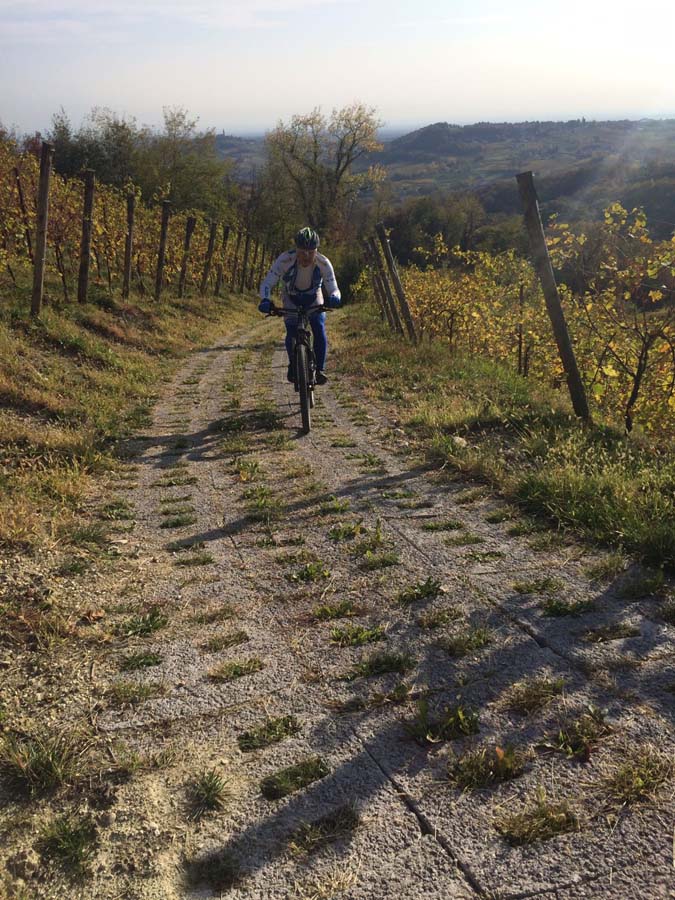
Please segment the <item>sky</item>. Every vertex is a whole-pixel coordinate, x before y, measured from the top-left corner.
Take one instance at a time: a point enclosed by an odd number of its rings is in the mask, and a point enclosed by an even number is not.
[[[48,131],[52,115],[62,107],[77,126],[93,107],[106,107],[148,125],[160,125],[163,107],[185,107],[200,125],[233,134],[260,133],[319,106],[325,113],[358,100],[374,108],[388,128],[405,129],[441,121],[453,122],[675,117],[675,4],[670,0],[547,0],[472,0],[425,0],[248,0],[247,4],[221,0],[0,0],[0,122],[24,132]]]

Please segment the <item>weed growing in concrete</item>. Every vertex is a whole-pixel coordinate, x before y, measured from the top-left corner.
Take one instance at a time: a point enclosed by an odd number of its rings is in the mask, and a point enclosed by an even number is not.
[[[330,576],[330,571],[321,561],[307,563],[294,573],[289,573],[285,576],[288,581],[294,583],[314,583],[319,581],[328,579]]]
[[[611,805],[619,808],[642,801],[653,800],[656,794],[661,787],[672,780],[675,768],[672,757],[658,751],[655,747],[647,745],[631,749],[625,755],[624,761],[609,775],[603,780],[601,787],[607,794]]]
[[[352,834],[360,824],[361,818],[357,805],[351,803],[347,803],[311,822],[302,824],[291,836],[289,843],[289,851],[296,857],[307,857],[333,843]]]
[[[281,741],[288,737],[298,734],[301,729],[297,720],[294,716],[290,715],[267,720],[261,725],[239,735],[238,740],[239,747],[242,752],[249,752],[265,748]]]
[[[444,542],[446,546],[455,547],[471,546],[485,543],[485,539],[479,535],[468,532],[463,532],[448,538],[446,538]]]
[[[260,783],[261,794],[268,800],[280,799],[289,795],[328,775],[330,770],[326,762],[319,757],[311,757],[265,778]]]
[[[426,522],[422,524],[422,530],[429,532],[442,532],[449,531],[464,530],[465,526],[461,521],[454,519],[445,519],[447,520],[442,520]]]
[[[350,681],[362,677],[370,677],[395,672],[403,675],[412,668],[413,662],[409,654],[392,652],[376,652],[365,658],[355,665],[344,678]]]
[[[436,714],[431,713],[428,700],[424,699],[418,702],[416,717],[410,721],[406,722],[406,730],[417,742],[423,745],[441,742],[477,733],[479,729],[479,716],[476,711],[459,704],[447,708]]]
[[[202,550],[201,552],[183,555],[178,557],[175,562],[175,565],[181,567],[198,567],[213,564],[215,560],[214,556],[210,553]]]
[[[332,604],[324,604],[316,606],[312,611],[312,615],[316,621],[328,621],[358,615],[359,611],[358,607],[350,600],[345,600]]]
[[[333,495],[325,501],[319,506],[318,514],[322,516],[335,515],[349,511],[350,503],[348,499],[339,500],[338,498]]]
[[[396,566],[400,564],[400,558],[398,553],[394,551],[387,551],[379,553],[374,553],[368,549],[363,556],[359,567],[365,571],[374,571],[385,568]]]
[[[513,589],[516,593],[521,595],[534,594],[553,594],[562,589],[563,585],[558,579],[557,579],[548,576],[527,581],[517,581],[512,585]]]
[[[580,826],[578,816],[567,801],[548,801],[544,788],[540,788],[534,800],[520,813],[507,814],[496,821],[496,828],[509,843],[514,846],[529,845],[553,838],[561,834],[578,831]]]
[[[162,684],[145,684],[128,681],[120,681],[112,685],[106,692],[106,696],[112,704],[119,707],[134,706],[151,699],[161,696],[166,693],[166,687]]]
[[[599,709],[591,705],[586,711],[579,716],[564,723],[556,733],[548,735],[541,746],[562,753],[567,757],[587,761],[599,740],[611,733],[611,728],[605,719],[604,713]]]
[[[116,628],[116,633],[120,636],[146,636],[155,632],[165,627],[168,623],[169,619],[167,615],[161,611],[159,606],[152,606],[144,613],[134,616],[128,620],[119,624]]]
[[[213,636],[208,639],[201,645],[204,650],[212,653],[221,651],[248,642],[249,638],[246,632],[242,630],[232,632]]]
[[[491,642],[492,638],[492,633],[488,628],[477,626],[472,626],[463,632],[446,638],[440,641],[440,645],[451,657],[460,658],[476,652]]]
[[[197,517],[190,513],[181,513],[179,514],[169,516],[160,523],[160,528],[167,529],[172,529],[186,527],[195,524],[197,521]]]
[[[453,621],[460,619],[462,615],[458,610],[451,608],[442,608],[444,609],[431,610],[421,613],[417,619],[417,625],[421,628],[427,630],[434,630]]]
[[[367,628],[357,625],[349,624],[342,627],[334,627],[331,631],[331,643],[335,644],[340,647],[357,646],[361,646],[386,639],[383,626],[378,626],[371,628]]]
[[[328,537],[337,542],[352,540],[366,532],[366,528],[361,521],[350,523],[338,523],[331,527]]]
[[[200,625],[212,624],[230,619],[235,616],[235,609],[229,604],[225,603],[220,606],[213,609],[195,614],[192,621]]]
[[[639,636],[641,632],[639,627],[625,623],[611,623],[588,631],[583,639],[590,643],[603,643],[626,638]]]
[[[625,568],[625,556],[620,552],[615,552],[609,554],[596,562],[585,568],[584,573],[589,580],[596,582],[604,582],[609,581],[621,574]]]
[[[131,654],[126,656],[121,660],[120,667],[121,671],[134,671],[159,665],[162,661],[162,657],[159,653],[151,652],[144,652],[140,652]]]
[[[213,668],[208,673],[209,680],[220,683],[230,682],[262,670],[265,666],[259,658],[251,658],[244,661],[232,661],[224,662]]]
[[[448,777],[451,784],[463,790],[476,790],[493,786],[516,778],[523,774],[527,755],[509,746],[503,748],[497,745],[483,747],[470,750],[458,757],[451,758],[448,767]]]
[[[660,569],[655,570],[646,570],[635,574],[624,582],[617,590],[617,594],[621,599],[632,600],[637,600],[654,596],[663,590],[665,582],[664,570]]]
[[[593,610],[595,604],[592,599],[580,599],[572,601],[567,601],[554,597],[546,597],[539,605],[546,617],[561,617],[570,616],[575,617]]]
[[[441,582],[429,576],[425,581],[417,583],[399,592],[396,597],[397,603],[404,606],[408,606],[418,601],[431,601],[437,598],[441,594],[442,590]]]
[[[508,692],[508,704],[510,709],[523,714],[532,714],[546,707],[562,694],[564,690],[564,678],[534,677],[514,684]]]

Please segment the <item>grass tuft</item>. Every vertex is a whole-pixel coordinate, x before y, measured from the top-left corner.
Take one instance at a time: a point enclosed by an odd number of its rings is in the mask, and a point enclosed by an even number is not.
[[[451,759],[448,768],[448,775],[450,783],[463,790],[477,790],[517,778],[524,773],[526,759],[526,755],[510,746],[502,747],[495,745],[469,750],[461,756]]]
[[[451,657],[460,658],[474,653],[490,643],[492,639],[492,634],[489,628],[474,626],[461,633],[442,639],[439,644]]]
[[[675,768],[672,756],[661,752],[654,747],[648,745],[631,749],[624,755],[628,757],[603,780],[602,787],[606,792],[612,805],[621,807],[643,801],[653,800],[659,789],[664,785],[672,781]]]
[[[380,626],[369,628],[352,624],[350,624],[340,627],[334,627],[331,631],[331,643],[340,647],[361,646],[383,640],[385,639],[384,627]]]
[[[215,811],[223,808],[228,792],[226,780],[214,769],[200,775],[194,782],[192,786],[192,796],[196,815],[201,815],[205,810]]]
[[[391,673],[405,674],[413,665],[412,659],[409,654],[390,652],[376,652],[363,659],[352,668],[345,678],[350,681],[361,677],[371,677]]]
[[[83,753],[89,748],[89,743],[78,734],[65,732],[58,734],[32,735],[6,735],[0,745],[0,770],[11,783],[33,795],[55,789],[65,784],[73,783],[80,774],[80,763]]]
[[[116,633],[120,636],[146,636],[164,628],[168,623],[169,620],[167,615],[161,612],[159,605],[148,608],[147,612],[139,614],[124,622],[119,624],[116,628]]]
[[[81,876],[87,873],[92,859],[97,849],[97,834],[94,822],[89,817],[77,818],[67,815],[58,818],[44,828],[37,845],[42,856],[57,863],[68,872]]]
[[[347,803],[311,822],[303,824],[293,832],[289,841],[289,850],[295,857],[306,857],[324,848],[331,843],[350,836],[360,824],[361,818],[358,807],[352,803]]]
[[[223,650],[246,643],[249,639],[248,634],[241,629],[236,631],[210,637],[201,645],[204,650],[212,653],[219,652]]]
[[[436,715],[432,715],[427,699],[418,701],[416,715],[414,719],[406,723],[406,731],[420,744],[432,744],[474,734],[479,731],[479,716],[476,711],[461,704],[448,707]]]
[[[435,599],[441,594],[442,590],[441,582],[429,576],[425,581],[417,583],[399,592],[396,597],[396,601],[401,605],[408,606],[415,602],[422,600],[430,601]]]
[[[558,678],[553,679],[546,677],[538,678],[534,677],[514,684],[508,692],[508,705],[510,709],[523,714],[532,714],[546,707],[562,694],[564,690],[564,678]]]
[[[153,652],[145,652],[141,651],[137,653],[127,655],[121,660],[120,667],[121,671],[135,671],[159,665],[162,661],[162,657],[159,653]]]
[[[326,762],[319,757],[311,757],[296,764],[285,768],[274,774],[263,779],[260,784],[261,793],[267,800],[274,800],[283,798],[327,776],[330,770]]]
[[[242,752],[249,752],[265,748],[281,741],[288,737],[298,734],[301,729],[297,720],[294,716],[290,715],[267,720],[261,725],[239,735],[238,740],[239,747]]]
[[[345,600],[332,604],[322,604],[315,607],[312,611],[313,618],[317,621],[327,621],[354,616],[359,613],[358,607],[351,600]]]
[[[528,581],[518,581],[513,584],[513,589],[516,593],[521,595],[532,594],[553,594],[560,590],[563,586],[561,582],[557,579],[548,576]]]
[[[562,834],[578,831],[580,827],[578,816],[567,801],[552,802],[547,799],[544,789],[540,788],[535,799],[522,812],[505,815],[495,823],[498,831],[513,846],[529,845],[553,838]]]
[[[223,683],[230,682],[262,670],[264,666],[263,662],[257,658],[251,658],[244,661],[232,661],[224,662],[213,668],[208,673],[209,679],[217,683]]]

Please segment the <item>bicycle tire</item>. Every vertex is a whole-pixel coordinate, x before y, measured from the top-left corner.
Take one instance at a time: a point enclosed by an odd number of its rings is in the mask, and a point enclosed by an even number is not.
[[[296,375],[300,398],[300,406],[302,426],[302,430],[304,434],[308,434],[311,428],[310,397],[310,392],[308,366],[307,349],[304,344],[298,343],[296,350]]]

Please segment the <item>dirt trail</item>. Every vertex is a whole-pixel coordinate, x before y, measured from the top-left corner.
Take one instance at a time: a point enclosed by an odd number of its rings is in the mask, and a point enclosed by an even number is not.
[[[118,614],[124,615],[125,598],[160,604],[170,621],[148,638],[130,638],[119,653],[156,652],[162,662],[129,675],[109,677],[157,687],[158,695],[132,707],[102,712],[97,722],[115,756],[123,744],[142,754],[172,749],[174,756],[119,786],[100,823],[102,849],[93,882],[80,896],[166,898],[219,896],[217,869],[224,896],[235,898],[347,898],[351,900],[494,897],[616,898],[673,896],[673,785],[654,789],[654,797],[619,810],[606,781],[634,748],[650,744],[673,756],[673,628],[659,620],[657,598],[619,598],[616,585],[590,582],[584,572],[597,555],[544,533],[517,535],[504,507],[488,492],[427,469],[380,413],[367,411],[356,389],[336,376],[320,390],[311,436],[299,436],[296,396],[285,380],[285,355],[265,322],[244,337],[190,358],[156,409],[153,428],[136,445],[136,484],[124,494],[135,510],[136,524],[124,551],[139,573],[119,581]],[[543,789],[548,803],[567,799],[579,819],[579,829],[531,845],[515,846],[495,826],[528,806]],[[522,776],[471,792],[449,783],[448,770],[465,751],[485,746],[490,757],[513,745],[527,753]],[[591,705],[606,712],[585,762],[540,746]],[[223,810],[195,817],[189,783],[214,768],[228,781]],[[267,799],[260,780],[307,760],[301,775],[316,779],[279,799]],[[531,678],[548,679],[551,701],[526,714],[513,695],[514,685]],[[274,718],[280,740],[255,750],[242,749],[241,736]],[[459,738],[437,733],[434,717],[460,703]],[[576,604],[577,615],[544,615],[547,598]],[[314,828],[315,850],[302,827],[340,809],[341,817]],[[185,876],[185,860],[203,862],[203,878]],[[356,667],[363,662],[399,670],[370,675]],[[427,703],[429,720],[410,730]],[[621,635],[593,629],[623,624]],[[228,661],[242,667],[217,672]]]

